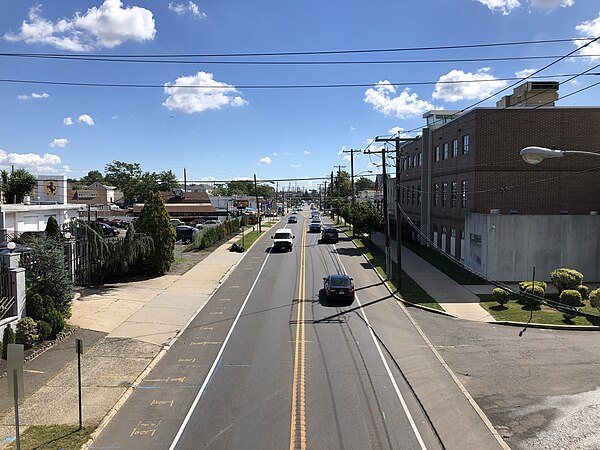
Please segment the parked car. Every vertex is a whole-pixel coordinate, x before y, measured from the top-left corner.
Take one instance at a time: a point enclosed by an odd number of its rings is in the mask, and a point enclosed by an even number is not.
[[[287,222],[290,223],[297,223],[298,221],[296,216],[291,216],[289,217]]]
[[[207,220],[203,223],[203,227],[215,227],[221,224],[222,223],[219,219],[215,220],[210,219],[212,220]]]
[[[352,278],[344,274],[333,274],[323,278],[324,284],[324,292],[326,300],[333,302],[340,302],[345,306],[349,306],[354,302],[355,296],[355,290]]]
[[[103,222],[98,222],[102,229],[105,237],[115,237],[119,235],[119,231],[117,228],[107,224]]]
[[[198,231],[198,229],[192,226],[186,225],[180,225],[175,227],[176,233],[176,239],[177,241],[181,240],[184,244],[186,243],[190,243],[194,240],[195,236]]]
[[[323,242],[329,242],[338,243],[339,241],[339,234],[337,229],[332,227],[326,227],[322,229],[321,240]]]

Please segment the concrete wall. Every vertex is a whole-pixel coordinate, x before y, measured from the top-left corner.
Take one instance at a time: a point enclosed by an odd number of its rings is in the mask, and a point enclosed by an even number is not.
[[[600,282],[600,215],[510,215],[467,213],[465,219],[465,264],[495,280],[506,281],[522,281],[531,278],[533,265],[536,267],[536,279],[550,281],[550,271],[560,267],[574,268],[584,274],[584,282]],[[476,242],[477,236],[481,236],[481,243]]]

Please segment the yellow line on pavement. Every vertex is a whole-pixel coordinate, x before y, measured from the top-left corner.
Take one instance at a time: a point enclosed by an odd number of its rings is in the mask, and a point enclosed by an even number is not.
[[[305,310],[305,283],[306,235],[306,228],[303,224],[303,229],[300,252],[299,282],[298,287],[298,299],[296,329],[295,356],[292,393],[292,405],[290,439],[290,450],[306,450],[306,444],[305,401],[305,328],[304,324]]]

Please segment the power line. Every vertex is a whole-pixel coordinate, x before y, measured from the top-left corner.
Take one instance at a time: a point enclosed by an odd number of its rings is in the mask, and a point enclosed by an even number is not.
[[[80,56],[91,57],[100,57],[145,58],[151,57],[158,58],[167,58],[178,57],[182,58],[197,57],[247,57],[270,56],[328,55],[341,54],[382,53],[397,52],[447,50],[496,47],[558,43],[578,41],[589,41],[593,39],[589,37],[580,37],[576,38],[571,38],[540,40],[484,43],[438,46],[406,47],[394,48],[372,49],[361,49],[318,51],[257,52],[219,53],[175,54],[126,54],[122,55],[114,54],[106,54],[102,55],[88,54],[83,55],[59,53],[22,53],[0,52],[0,56],[46,57]]]

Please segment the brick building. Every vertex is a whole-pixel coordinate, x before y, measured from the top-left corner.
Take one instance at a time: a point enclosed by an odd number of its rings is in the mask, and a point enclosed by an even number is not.
[[[530,107],[504,108],[477,108],[461,115],[453,111],[430,111],[424,115],[428,124],[419,140],[405,144],[401,149],[401,162],[397,168],[397,175],[400,203],[405,212],[436,245],[445,252],[472,265],[467,256],[470,243],[481,244],[481,235],[469,232],[467,217],[474,218],[473,214],[490,215],[517,215],[526,223],[526,216],[541,215],[591,215],[600,209],[600,186],[598,182],[600,167],[588,158],[574,156],[552,160],[533,166],[524,162],[519,153],[522,148],[531,145],[568,150],[600,151],[600,107],[562,107],[546,106],[535,109]],[[417,240],[416,232],[403,222],[403,238]],[[496,245],[511,246],[510,242],[496,243]],[[475,270],[487,266],[484,260]],[[498,105],[507,103],[506,96]],[[557,236],[546,236],[551,240]]]

